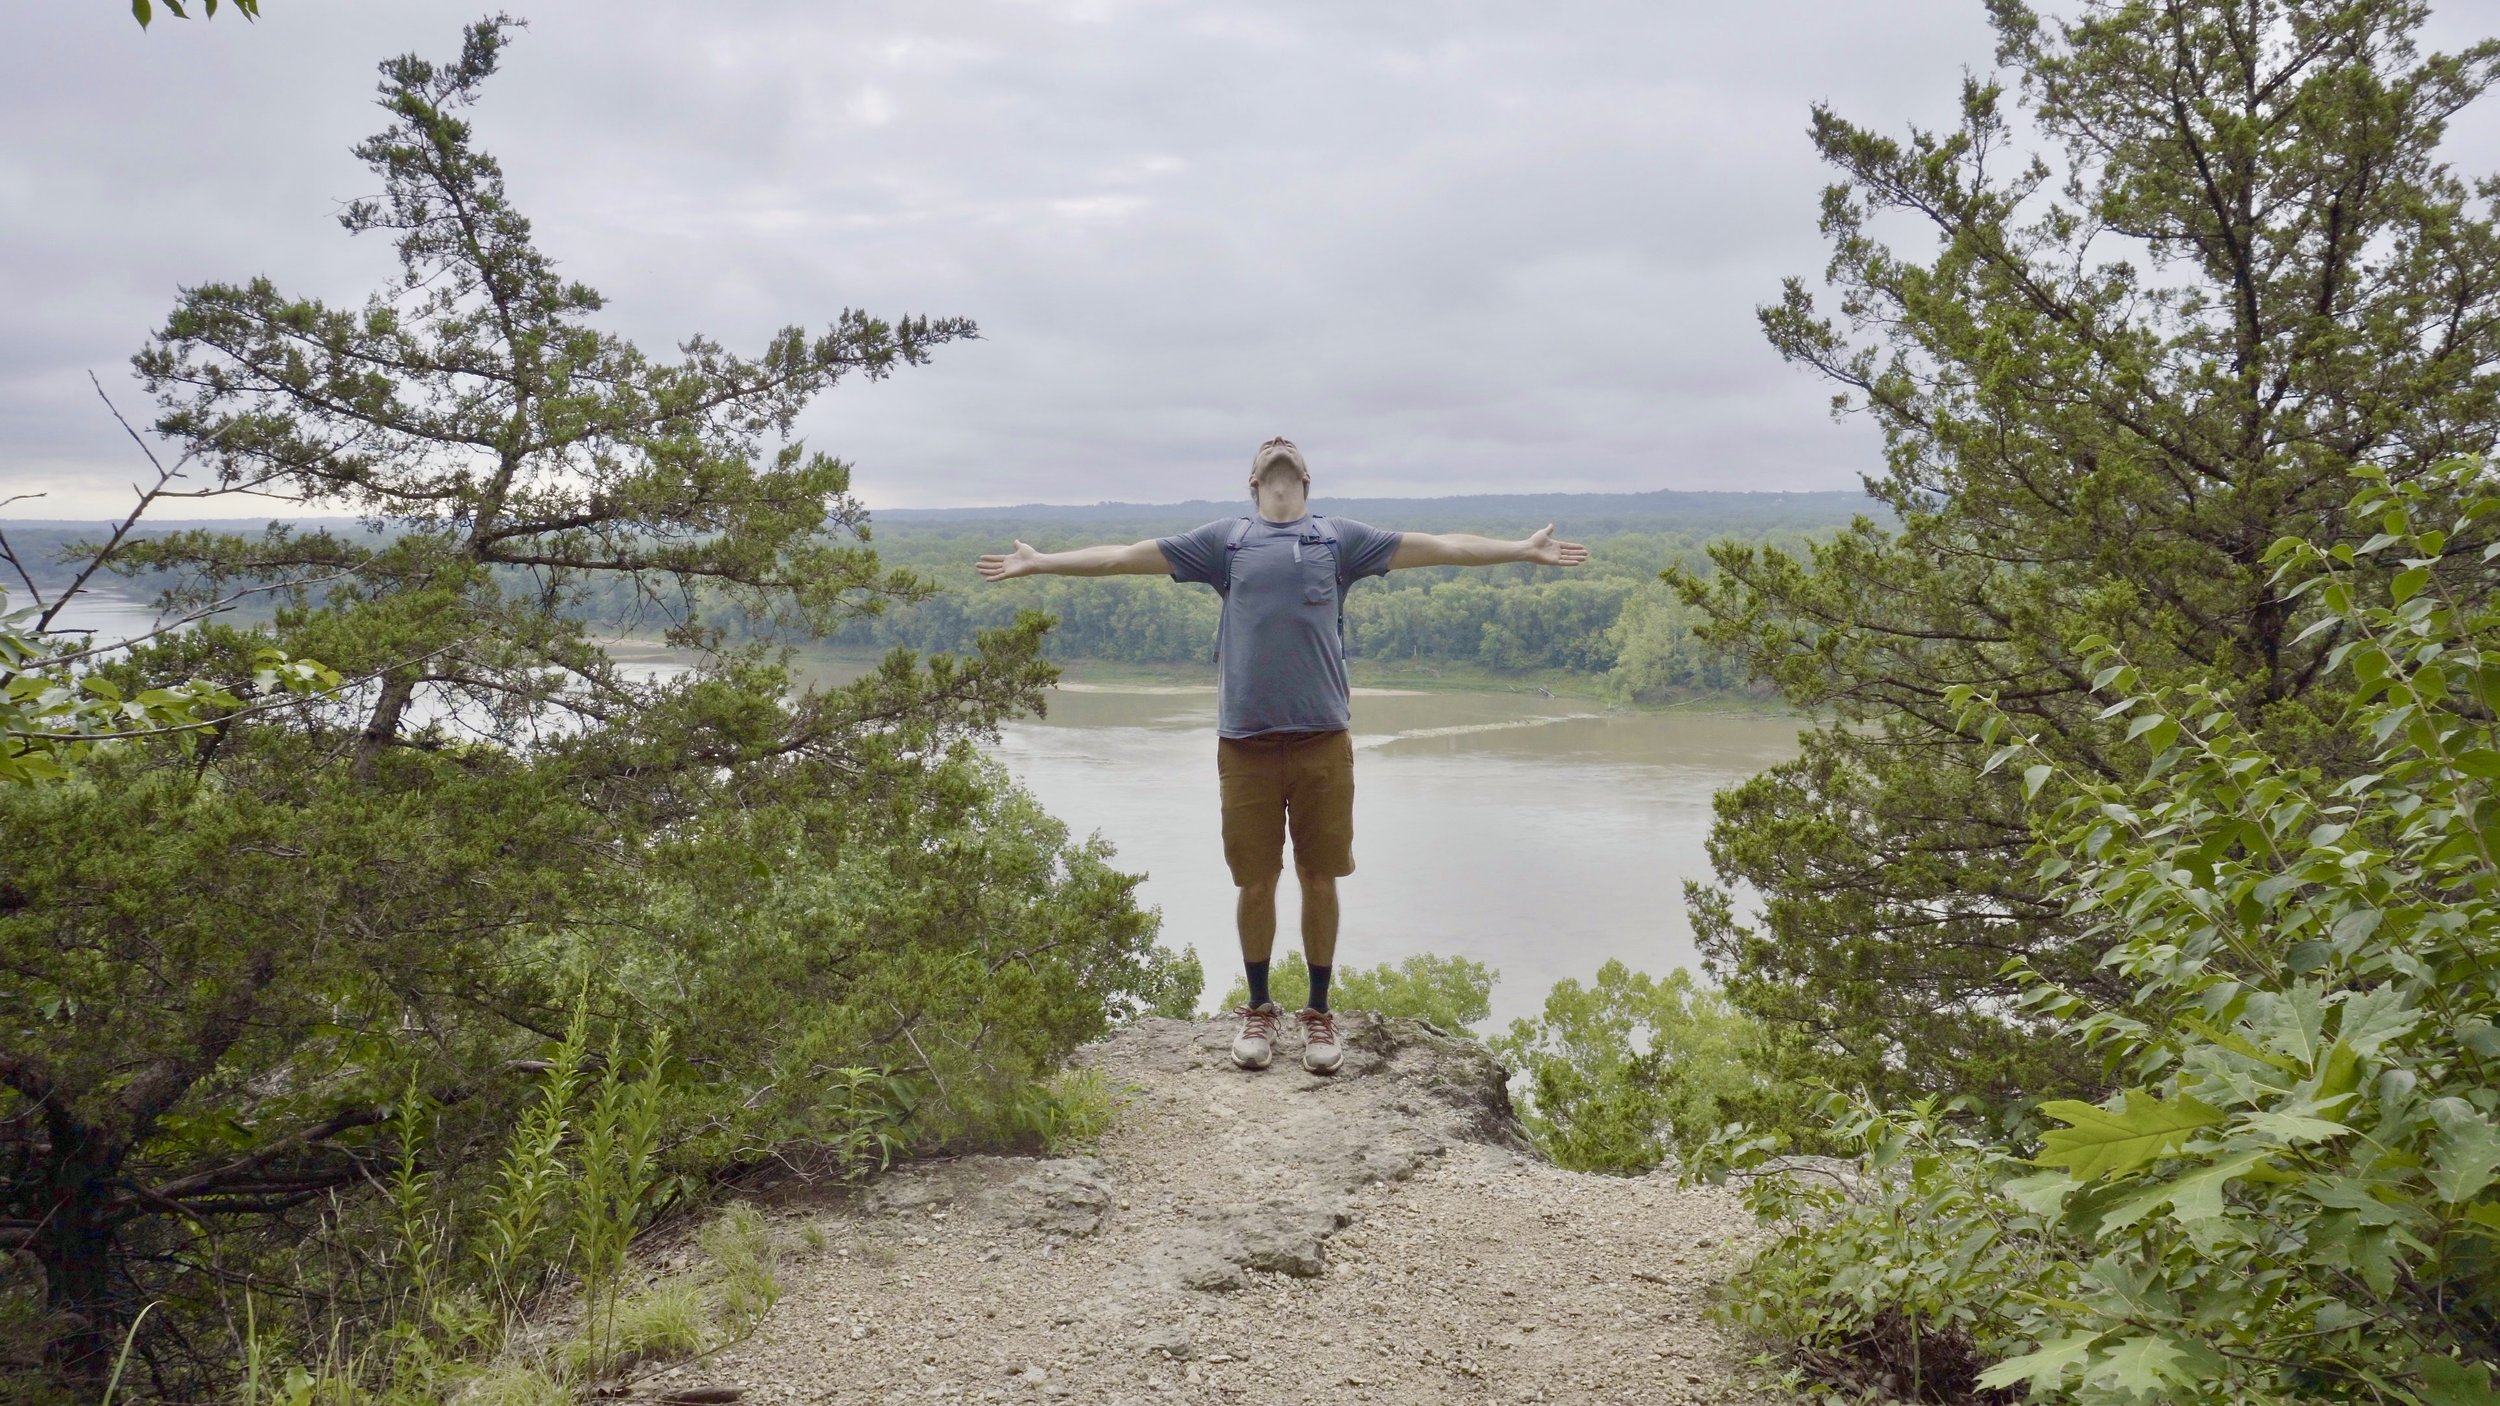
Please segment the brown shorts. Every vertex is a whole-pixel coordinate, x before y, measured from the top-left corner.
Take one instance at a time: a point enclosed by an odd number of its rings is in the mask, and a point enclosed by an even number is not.
[[[1349,731],[1273,733],[1245,739],[1219,738],[1218,759],[1225,856],[1238,887],[1271,880],[1281,874],[1283,843],[1290,829],[1297,870],[1338,878],[1353,872],[1353,756]]]

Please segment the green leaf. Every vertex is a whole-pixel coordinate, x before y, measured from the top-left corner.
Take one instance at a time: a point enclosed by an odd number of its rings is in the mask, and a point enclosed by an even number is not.
[[[2144,1336],[2121,1340],[2096,1364],[2091,1376],[2096,1380],[2106,1380],[2121,1389],[2146,1396],[2158,1396],[2166,1386],[2186,1381],[2190,1353],[2176,1340],[2162,1336]]]
[[[2048,1342],[2028,1353],[1994,1364],[1979,1376],[1977,1385],[1984,1390],[1999,1390],[2023,1382],[2034,1396],[2053,1390],[2064,1382],[2069,1368],[2080,1362],[2103,1335],[2098,1333],[2076,1333]]]
[[[2222,1212],[2222,1192],[2229,1181],[2244,1175],[2268,1160],[2268,1152],[2250,1152],[2154,1186],[2109,1209],[2099,1224],[2103,1235],[2130,1225],[2166,1204],[2170,1206],[2172,1219],[2183,1224],[2218,1217]]]
[[[2166,1104],[2144,1090],[2125,1093],[2122,1110],[2068,1099],[2042,1104],[2040,1112],[2071,1126],[2044,1133],[2035,1165],[2064,1168],[2085,1180],[2128,1173],[2165,1154],[2196,1129],[2220,1125],[2225,1120],[2218,1110],[2184,1093]]]
[[[2237,1031],[2217,1028],[2194,1016],[2181,1018],[2181,1025],[2214,1044],[2295,1077],[2306,1075],[2306,1066],[2288,1057],[2261,1049]]]
[[[2420,1021],[2423,1013],[2411,1006],[2401,988],[2391,985],[2352,993],[2341,1002],[2338,1035],[2339,1041],[2364,1057],[2376,1056],[2387,1042],[2410,1032]],[[2340,944],[2347,924],[2377,926],[2379,911],[2361,908],[2338,919],[2335,928]]]
[[[2432,1187],[2444,1202],[2454,1204],[2470,1200],[2491,1184],[2500,1168],[2500,1131],[2462,1099],[2449,1097],[2435,1100],[2428,1111],[2441,1130],[2430,1146],[2428,1162]]]
[[[2057,1215],[2078,1183],[2063,1171],[2050,1170],[2040,1172],[2004,1183],[2003,1190],[2019,1204],[2036,1214],[2047,1216]]]
[[[2247,1114],[2240,1120],[2243,1126],[2289,1145],[2330,1140],[2350,1134],[2353,1130],[2343,1123],[2302,1113],[2267,1110]]]
[[[2043,763],[2026,767],[2023,773],[2023,785],[2024,795],[2027,800],[2035,796],[2052,773],[2052,767]]]
[[[2492,1388],[2487,1367],[2480,1363],[2466,1363],[2446,1356],[2424,1356],[2416,1361],[2414,1369],[2424,1381],[2420,1399],[2426,1406],[2500,1406],[2500,1392]]]
[[[2470,1208],[2464,1218],[2468,1226],[2480,1230],[2496,1239],[2500,1239],[2500,1205],[2487,1202]]]

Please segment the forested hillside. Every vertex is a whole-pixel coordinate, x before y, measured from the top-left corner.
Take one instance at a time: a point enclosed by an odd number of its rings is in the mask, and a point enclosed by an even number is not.
[[[1314,501],[1316,511],[1397,528],[1519,537],[1547,524],[1593,548],[1589,566],[1571,571],[1518,565],[1490,569],[1422,568],[1362,582],[1347,595],[1348,640],[1355,659],[1414,674],[1456,665],[1499,674],[1553,671],[1579,675],[1619,700],[1659,700],[1744,688],[1743,673],[1694,637],[1688,608],[1659,578],[1669,566],[1706,573],[1713,541],[1796,551],[1865,514],[1889,523],[1891,510],[1856,493],[1718,493],[1665,491],[1645,494],[1536,494]],[[1011,627],[1022,610],[1042,610],[1054,619],[1045,647],[1052,660],[1184,665],[1208,660],[1219,606],[1211,590],[1150,578],[1041,577],[985,587],[971,569],[974,558],[1020,538],[1044,550],[1169,535],[1248,511],[1247,503],[1202,501],[1175,504],[885,510],[871,515],[872,545],[885,566],[905,569],[939,589],[847,622],[817,642],[848,652],[969,653],[981,631]],[[651,596],[630,578],[601,583],[578,607],[592,623],[654,633],[684,616],[685,599]],[[44,522],[9,530],[41,582],[66,576],[61,551],[95,530]],[[132,590],[160,590],[171,579],[142,574],[125,583]],[[739,637],[759,628],[734,615],[723,621]],[[321,522],[306,526],[353,532],[351,523]],[[526,570],[505,568],[516,588],[527,582]],[[697,614],[718,613],[698,589]],[[790,632],[765,626],[761,632],[790,641]]]
[[[1517,565],[1491,569],[1423,568],[1360,583],[1347,596],[1348,643],[1355,659],[1412,670],[1459,664],[1497,672],[1564,671],[1600,680],[1618,698],[1653,699],[1738,687],[1742,675],[1693,639],[1684,606],[1658,580],[1668,565],[1707,569],[1706,545],[1717,539],[1796,547],[1880,506],[1852,493],[1772,494],[1662,492],[1649,494],[1492,495],[1428,499],[1314,499],[1314,510],[1392,528],[1519,537],[1547,524],[1593,548],[1590,565],[1573,571]],[[1166,506],[1115,505],[889,512],[878,516],[876,542],[884,556],[945,586],[940,596],[847,626],[837,643],[951,651],[968,647],[976,631],[1005,625],[1019,609],[1042,609],[1057,619],[1048,644],[1054,658],[1178,664],[1208,659],[1219,607],[1212,591],[1151,578],[1043,577],[984,587],[970,569],[973,558],[1021,538],[1044,550],[1164,536],[1249,511],[1246,502],[1195,502]]]

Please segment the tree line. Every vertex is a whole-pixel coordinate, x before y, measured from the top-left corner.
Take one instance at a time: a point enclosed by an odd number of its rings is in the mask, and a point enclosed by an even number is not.
[[[1346,596],[1350,655],[1381,668],[1424,671],[1457,665],[1495,675],[1572,674],[1625,702],[1659,702],[1702,696],[1766,696],[1729,654],[1699,637],[1700,616],[1660,576],[1670,566],[1707,573],[1712,543],[1729,542],[1792,550],[1843,529],[1864,510],[1847,495],[1664,494],[1552,495],[1524,499],[1529,509],[1583,509],[1593,523],[1591,564],[1568,575],[1551,568],[1422,569],[1361,581]],[[1182,532],[1228,507],[1205,503],[1153,509],[1033,511],[1034,521],[990,516],[995,510],[910,514],[875,531],[879,557],[937,588],[811,634],[732,611],[709,611],[701,584],[680,599],[655,599],[629,578],[584,585],[575,608],[586,624],[665,634],[684,613],[716,614],[726,635],[877,655],[897,647],[925,654],[971,654],[984,632],[1012,628],[1027,610],[1049,617],[1043,652],[1056,663],[1203,664],[1210,659],[1220,601],[1210,589],[1149,579],[1038,577],[999,587],[982,585],[967,564],[981,551],[1018,536],[1046,549]],[[1489,511],[1475,498],[1362,501],[1381,519],[1521,536],[1520,508]],[[50,525],[15,533],[40,582],[59,574],[91,532]],[[133,559],[116,582],[153,599],[177,583]],[[526,569],[499,567],[509,589],[527,589]]]

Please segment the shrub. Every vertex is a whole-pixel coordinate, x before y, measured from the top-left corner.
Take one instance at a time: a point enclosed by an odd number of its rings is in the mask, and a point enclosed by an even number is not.
[[[2109,704],[2111,777],[2053,763],[1977,696],[1967,717],[2043,809],[2041,871],[2136,996],[2119,1008],[2031,978],[2027,1006],[2106,1061],[2127,1087],[2100,1102],[2048,1101],[2037,1112],[2056,1126],[2030,1140],[1927,1140],[1928,1176],[1970,1188],[1964,1198],[2022,1244],[2023,1293],[1955,1267],[1981,1236],[1919,1232],[1895,1266],[1871,1279],[1856,1267],[1883,1212],[1850,1206],[1795,1226],[1738,1281],[1737,1310],[1784,1292],[1803,1306],[1758,1320],[1802,1359],[1880,1315],[1957,1314],[1978,1349],[2007,1356],[1974,1379],[1975,1388],[2083,1403],[2339,1401],[2489,1403],[2500,1340],[2500,1043],[2500,610],[2489,597],[2451,592],[2433,568],[2450,556],[2500,557],[2500,498],[2479,462],[2402,486],[2366,469],[2350,515],[2384,529],[2364,544],[2326,548],[2287,538],[2269,551],[2284,598],[2321,607],[2308,631],[2337,639],[2328,659],[2354,684],[2356,775],[2340,782],[2272,759],[2207,684],[2153,687],[2107,641],[2088,641]],[[1763,1166],[1759,1141],[1733,1162]]]
[[[1416,954],[1393,966],[1385,963],[1373,968],[1341,966],[1332,970],[1331,1008],[1376,1011],[1383,1015],[1422,1019],[1450,1032],[1466,1032],[1490,1018],[1490,990],[1499,973],[1482,963],[1458,956]],[[1299,952],[1287,952],[1273,963],[1270,976],[1270,996],[1284,1009],[1293,1010],[1307,1005],[1309,989],[1308,964]],[[1247,981],[1237,981],[1224,997],[1225,1009],[1237,1009],[1248,1003]]]
[[[1555,984],[1537,1020],[1515,1020],[1493,1049],[1519,1071],[1524,1093],[1523,1119],[1532,1137],[1559,1166],[1635,1176],[1653,1169],[1674,1149],[1695,1146],[1725,1123],[1752,1114],[1761,1122],[1782,1095],[1768,1072],[1769,1045],[1763,1028],[1680,969],[1659,980],[1609,960],[1587,988],[1572,979]]]
[[[1974,1395],[1980,1373],[2018,1339],[2028,1304],[2065,1295],[2074,1272],[2037,1216],[2005,1192],[2002,1183],[2017,1168],[2011,1154],[1950,1127],[1947,1109],[1933,1100],[1898,1113],[1835,1097],[1826,1103],[1829,1139],[1850,1156],[1847,1163],[1764,1162],[1755,1155],[1773,1142],[1734,1128],[1701,1156],[1737,1156],[1755,1169],[1745,1188],[1753,1211],[1784,1227],[1728,1287],[1716,1311],[1750,1338],[1775,1345],[1778,1360],[1816,1383],[1917,1401],[1961,1401]]]

